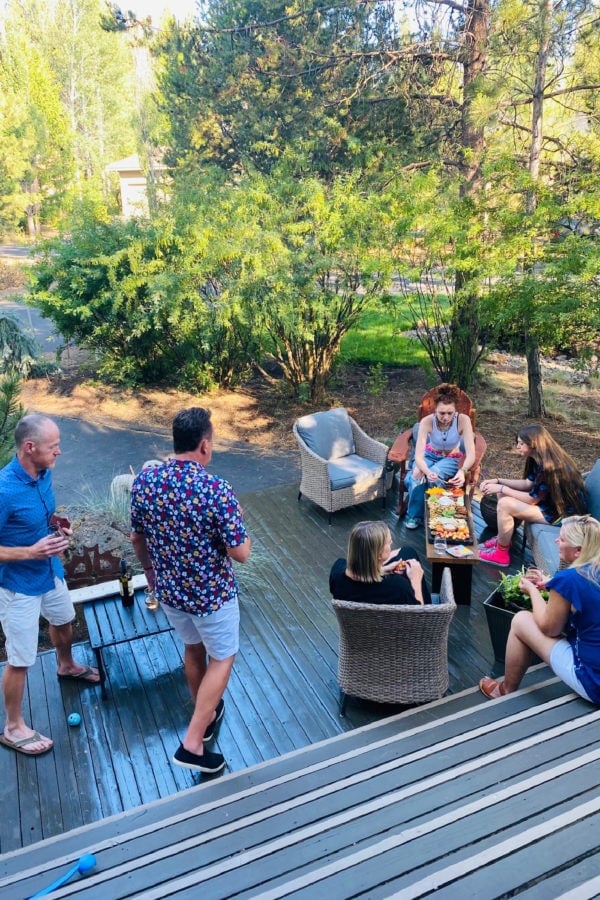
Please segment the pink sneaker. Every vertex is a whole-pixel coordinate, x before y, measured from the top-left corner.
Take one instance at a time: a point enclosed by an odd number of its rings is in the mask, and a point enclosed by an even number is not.
[[[479,555],[482,562],[501,567],[506,567],[510,565],[510,555],[508,549],[501,548],[496,545],[495,547],[488,548],[481,550]]]
[[[498,537],[496,536],[491,538],[486,541],[479,544],[479,550],[484,549],[496,547],[498,541]]]

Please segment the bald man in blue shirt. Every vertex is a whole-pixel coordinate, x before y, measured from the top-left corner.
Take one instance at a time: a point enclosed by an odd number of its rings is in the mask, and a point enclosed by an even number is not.
[[[50,472],[60,454],[60,432],[51,418],[33,413],[21,419],[15,430],[16,456],[0,472],[0,619],[6,638],[7,661],[2,682],[6,719],[0,742],[11,749],[34,757],[51,749],[54,742],[27,725],[22,714],[23,696],[28,669],[36,660],[40,614],[49,622],[49,633],[57,654],[58,678],[78,679],[85,684],[97,684],[100,678],[96,669],[76,663],[72,655],[72,622],[76,614],[64,579],[64,570],[59,557],[69,546],[70,527],[55,524],[55,501]]]

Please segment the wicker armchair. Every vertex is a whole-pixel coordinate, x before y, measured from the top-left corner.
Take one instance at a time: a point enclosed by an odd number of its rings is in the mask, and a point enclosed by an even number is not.
[[[450,570],[444,567],[441,584],[439,605],[399,605],[365,604],[333,599],[333,607],[338,620],[339,632],[338,681],[341,690],[340,701],[340,715],[344,716],[347,695],[382,703],[413,704],[439,699],[447,692],[449,681],[447,652],[449,627],[456,608]]]
[[[331,524],[333,512],[381,497],[385,508],[386,491],[392,484],[393,472],[387,468],[386,463],[388,449],[386,445],[368,436],[342,407],[331,410],[312,414],[300,418],[294,423],[293,432],[299,446],[301,457],[301,482],[298,497],[299,501],[304,496],[326,510]]]

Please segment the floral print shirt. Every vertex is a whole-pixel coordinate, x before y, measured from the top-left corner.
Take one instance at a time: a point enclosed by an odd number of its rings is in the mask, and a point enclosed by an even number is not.
[[[135,477],[131,498],[131,516],[132,530],[145,536],[155,575],[155,591],[160,601],[184,612],[205,616],[218,609],[225,603],[238,597],[232,562],[226,555],[227,548],[242,545],[247,538],[241,508],[229,483],[209,473],[197,462],[171,459],[165,463],[145,468]]]

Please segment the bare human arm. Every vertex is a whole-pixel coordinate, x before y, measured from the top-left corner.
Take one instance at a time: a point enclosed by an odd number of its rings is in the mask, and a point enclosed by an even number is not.
[[[459,432],[461,435],[465,451],[465,457],[462,466],[453,477],[449,479],[449,483],[458,487],[464,486],[466,480],[466,476],[475,463],[475,443],[473,430],[471,421],[469,416],[461,413],[458,420]]]
[[[249,559],[251,548],[251,541],[249,537],[246,537],[245,541],[241,544],[234,547],[227,548],[227,556],[236,561],[244,564]]]
[[[146,538],[144,534],[132,531],[130,536],[135,555],[144,571],[149,588],[152,590],[155,584],[155,578],[154,571],[148,551]]]
[[[424,458],[424,453],[426,444],[427,436],[431,430],[433,421],[433,413],[424,417],[420,422],[417,437],[414,462],[413,477],[416,480],[423,476],[427,477],[428,472],[428,468]]]
[[[27,560],[43,560],[54,556],[58,556],[66,550],[69,545],[69,541],[66,535],[58,532],[42,538],[33,545],[22,547],[0,546],[0,563]]]
[[[554,590],[550,589],[548,602],[544,601],[540,591],[533,582],[527,578],[522,578],[518,586],[531,598],[533,616],[534,620],[544,635],[548,637],[559,637],[563,631],[568,619],[571,609],[571,604],[560,594]]]
[[[509,496],[526,504],[534,506],[539,505],[543,496],[533,497],[529,494],[533,483],[526,479],[510,479],[497,478],[493,479],[487,479],[481,482],[481,489],[483,494],[488,495],[496,493],[500,496]]]
[[[421,564],[417,560],[411,559],[406,561],[406,574],[415,594],[416,599],[420,605],[424,605],[422,586],[424,574]]]

